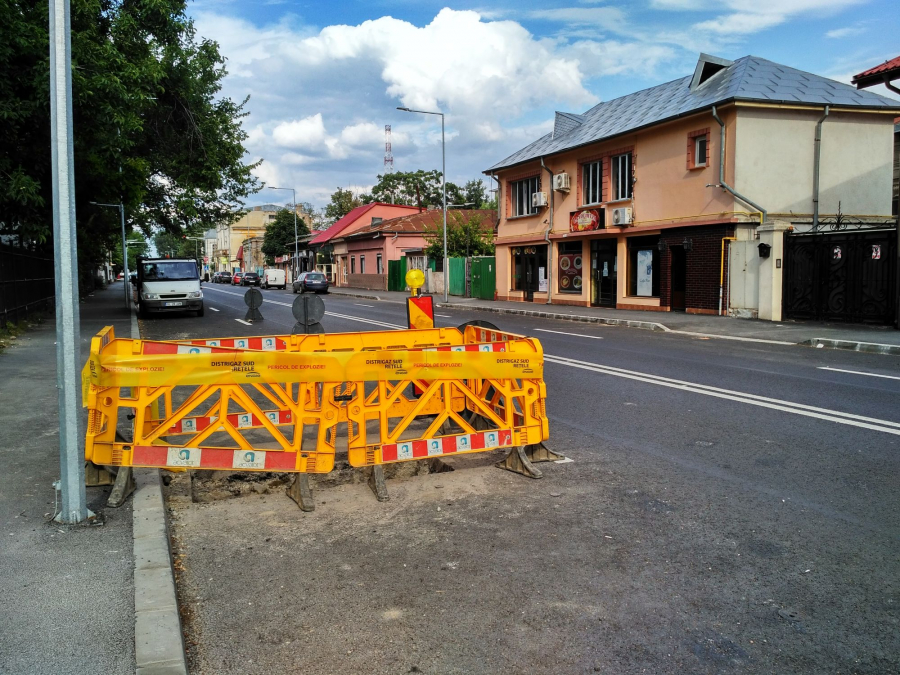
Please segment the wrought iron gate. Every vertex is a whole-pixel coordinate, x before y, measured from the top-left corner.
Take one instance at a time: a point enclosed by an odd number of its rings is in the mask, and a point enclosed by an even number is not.
[[[855,231],[830,234],[790,235],[785,237],[785,265],[783,281],[783,313],[785,318],[892,324],[896,309],[897,235],[895,230]]]

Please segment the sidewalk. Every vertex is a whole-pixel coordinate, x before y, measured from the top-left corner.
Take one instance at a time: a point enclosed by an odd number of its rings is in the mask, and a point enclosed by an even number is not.
[[[435,296],[435,305],[446,308],[464,309],[566,320],[591,322],[664,332],[706,336],[718,338],[816,346],[900,355],[900,331],[890,327],[816,322],[784,321],[776,323],[758,320],[669,312],[641,311],[591,307],[578,307],[532,303],[484,300],[451,296],[448,303],[443,303],[441,296]],[[404,304],[408,293],[332,287],[329,292],[335,294]]]
[[[0,673],[52,674],[116,673],[135,673],[132,499],[117,510],[105,507],[109,487],[87,489],[88,508],[104,517],[106,524],[88,527],[52,524],[55,507],[55,493],[52,484],[60,475],[58,416],[55,358],[55,324],[53,318],[21,335],[0,357],[0,426],[4,431],[1,454],[3,470],[0,474],[0,521],[3,525],[0,553]],[[117,334],[131,335],[131,314],[125,310],[121,284],[96,292],[81,305],[81,358],[86,360],[91,336],[103,326],[113,324]]]

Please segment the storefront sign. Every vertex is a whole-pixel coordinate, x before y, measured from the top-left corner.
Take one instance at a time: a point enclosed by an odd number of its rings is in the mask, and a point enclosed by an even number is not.
[[[652,296],[652,282],[653,268],[652,261],[653,255],[651,250],[639,250],[637,253],[637,296]]]
[[[596,230],[605,227],[604,220],[604,213],[603,209],[590,209],[572,212],[570,216],[570,232],[579,232]]]

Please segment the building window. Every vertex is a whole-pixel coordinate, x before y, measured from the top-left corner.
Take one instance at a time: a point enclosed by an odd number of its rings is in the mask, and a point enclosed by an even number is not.
[[[564,293],[581,294],[583,281],[583,267],[582,242],[561,242],[558,247],[558,292]]]
[[[365,274],[365,256],[361,254],[360,259],[360,274]]]
[[[547,246],[542,244],[537,246],[517,246],[511,248],[513,278],[512,283],[512,290],[543,292],[547,290]]]
[[[613,190],[613,200],[623,200],[632,198],[632,153],[624,153],[624,154],[613,156],[610,161]]]
[[[601,185],[601,173],[602,161],[584,163],[582,166],[582,185],[583,205],[599,204],[602,200]]]
[[[540,176],[536,176],[526,179],[510,183],[511,205],[511,212],[513,217],[532,215],[538,212],[537,208],[532,206],[532,195],[540,190]]]
[[[355,256],[351,256],[350,259],[350,273],[351,275],[356,273],[355,268]]]
[[[658,235],[649,237],[632,237],[628,239],[628,277],[627,294],[631,296],[646,297],[659,297],[661,271],[659,267]]]
[[[376,254],[376,272],[379,276],[383,274],[383,267],[382,254]]]
[[[690,132],[688,135],[688,169],[703,168],[709,166],[709,128]]]

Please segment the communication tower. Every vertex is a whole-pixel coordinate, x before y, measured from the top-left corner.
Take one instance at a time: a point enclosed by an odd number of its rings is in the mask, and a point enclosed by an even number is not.
[[[393,173],[393,158],[391,144],[391,125],[385,125],[385,144],[384,167],[384,173]]]

